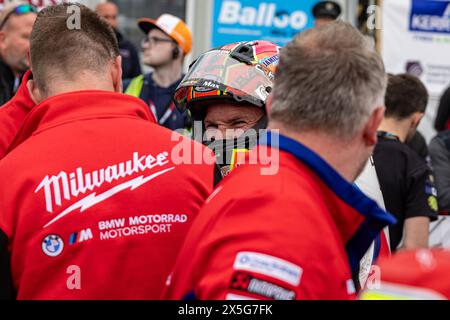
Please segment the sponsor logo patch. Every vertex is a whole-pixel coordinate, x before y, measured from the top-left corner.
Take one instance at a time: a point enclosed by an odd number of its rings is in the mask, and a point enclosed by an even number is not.
[[[89,228],[82,230],[79,232],[75,232],[70,235],[69,241],[69,245],[73,245],[76,243],[78,243],[85,242],[85,241],[93,239],[93,234],[91,229]]]
[[[43,240],[41,245],[43,253],[50,257],[54,257],[59,256],[62,252],[64,248],[64,243],[61,237],[53,234],[54,235],[47,235]]]
[[[429,196],[428,199],[428,204],[429,206],[432,210],[437,212],[438,210],[438,202],[436,197],[434,196]]]
[[[282,281],[294,286],[298,286],[300,283],[303,270],[301,267],[285,260],[269,255],[253,252],[239,252],[236,257],[233,268],[236,270],[243,270],[257,273],[271,277]]]
[[[294,291],[283,287],[277,284],[264,280],[258,278],[254,276],[244,272],[236,272],[234,275],[230,284],[230,289],[247,293],[254,294],[267,298],[275,300],[295,300],[296,295]]]

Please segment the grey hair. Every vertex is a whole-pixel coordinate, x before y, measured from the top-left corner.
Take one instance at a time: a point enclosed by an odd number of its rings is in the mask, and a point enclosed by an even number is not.
[[[298,35],[285,47],[281,51],[280,61],[275,79],[273,101],[269,114],[270,119],[279,122],[292,130],[299,131],[311,131],[318,130],[347,139],[352,138],[362,127],[376,107],[384,104],[384,99],[387,83],[387,77],[384,65],[372,42],[349,24],[341,21],[337,21],[319,28],[313,28]]]

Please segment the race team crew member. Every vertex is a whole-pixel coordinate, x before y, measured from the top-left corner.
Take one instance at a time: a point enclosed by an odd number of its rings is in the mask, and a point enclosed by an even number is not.
[[[206,202],[189,232],[172,274],[168,279],[164,298],[173,299],[348,299],[355,298],[356,292],[351,273],[358,269],[360,260],[374,239],[386,225],[395,222],[393,218],[351,184],[362,170],[376,143],[376,130],[384,113],[383,100],[386,83],[386,76],[381,58],[358,31],[348,24],[340,22],[301,33],[282,50],[275,83],[273,101],[269,116],[269,129],[278,128],[281,134],[271,131],[262,136],[259,147],[251,151],[249,157],[258,151],[257,164],[243,164],[224,180]],[[336,110],[342,110],[342,116],[336,117]],[[356,68],[359,72],[350,72],[349,68]],[[350,90],[356,94],[349,97]],[[327,117],[332,111],[334,117]]]
[[[437,249],[419,249],[398,252],[390,258],[384,258],[380,260],[380,270],[379,274],[381,278],[376,281],[372,287],[367,289],[361,293],[360,300],[450,300],[450,279],[448,270],[450,269],[450,251]]]
[[[35,104],[31,98],[27,87],[27,83],[32,73],[29,71],[23,76],[22,83],[19,87],[17,92],[13,98],[7,102],[4,106],[0,107],[0,126],[1,130],[0,139],[0,159],[2,159],[7,153],[15,137],[23,123],[26,117]]]
[[[138,26],[144,32],[145,36],[142,46],[144,51],[143,62],[154,70],[150,73],[133,78],[131,81],[124,81],[125,92],[141,99],[147,104],[160,125],[164,126],[172,130],[189,128],[191,126],[189,117],[187,113],[180,113],[173,102],[173,97],[175,90],[183,77],[183,64],[185,57],[192,49],[192,36],[190,31],[186,24],[179,18],[169,14],[163,14],[156,20],[145,18],[138,19]]]
[[[389,227],[391,248],[394,252],[397,248],[414,249],[428,247],[430,221],[436,220],[438,211],[437,192],[435,187],[433,173],[427,163],[420,155],[405,144],[414,134],[425,112],[428,101],[428,94],[425,87],[418,78],[407,74],[400,75],[389,75],[387,90],[385,99],[386,113],[379,129],[378,136],[379,140],[374,153],[375,166],[385,201],[386,209],[397,218],[398,223]]]
[[[221,171],[218,181],[247,160],[247,153],[257,145],[259,137],[265,133],[267,125],[267,108],[273,86],[274,76],[279,60],[279,48],[276,44],[266,41],[258,40],[254,41],[234,43],[213,49],[203,54],[194,62],[175,93],[175,100],[178,107],[183,113],[187,108],[194,119],[193,138],[206,144],[214,151]],[[355,183],[365,194],[376,200],[379,205],[384,209],[384,202],[373,161],[368,161],[367,165]],[[374,242],[361,262],[359,282],[358,287],[365,283],[371,267],[380,255],[389,255],[390,251],[387,238],[384,231]]]
[[[85,6],[79,5],[83,28],[71,30],[66,27],[68,3],[44,8],[39,14],[31,36],[31,62],[34,78],[30,85],[33,98],[40,103],[30,112],[18,137],[19,146],[0,161],[0,261],[1,297],[15,297],[19,299],[155,299],[159,297],[188,228],[213,187],[214,164],[185,164],[172,157],[173,148],[199,149],[201,153],[209,154],[203,146],[168,130],[154,123],[146,105],[140,100],[121,93],[121,62],[116,38],[110,26]],[[178,141],[172,141],[171,137],[179,137]],[[10,284],[6,281],[11,274]]]

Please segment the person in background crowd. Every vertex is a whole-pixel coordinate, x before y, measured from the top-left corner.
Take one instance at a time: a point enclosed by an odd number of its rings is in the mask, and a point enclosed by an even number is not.
[[[37,9],[33,6],[27,3],[13,3],[5,8],[0,14],[0,106],[6,103],[13,97],[19,86],[22,77],[29,67],[27,56],[29,49],[29,39],[34,22],[36,18]]]
[[[356,291],[351,273],[358,269],[360,260],[381,230],[396,220],[351,184],[362,171],[376,143],[376,132],[384,113],[383,101],[386,85],[386,75],[381,58],[363,35],[347,23],[335,22],[322,27],[312,29],[300,34],[282,50],[273,92],[273,101],[269,109],[269,132],[260,139],[260,146],[249,154],[259,154],[257,163],[243,164],[221,183],[202,209],[190,231],[179,256],[173,274],[168,278],[167,289],[163,297],[171,299],[276,299],[283,300],[306,299],[354,299]],[[257,87],[265,88],[267,83],[260,78],[255,78]],[[268,162],[273,172],[265,172]]]
[[[428,101],[428,93],[422,82],[416,77],[406,74],[389,76],[388,84],[385,101],[386,105],[386,114],[380,126],[378,134],[379,141],[375,149],[374,158],[376,168],[387,210],[396,216],[398,223],[390,227],[390,237],[391,247],[394,251],[400,246],[406,249],[411,249],[428,247],[429,231],[430,220],[434,221],[437,216],[437,206],[436,189],[434,185],[434,176],[426,161],[413,150],[405,144],[414,134],[425,112]]]
[[[443,131],[447,129],[450,129],[450,87],[446,89],[446,90],[443,94],[440,100],[440,101],[437,114],[435,120],[435,129],[439,132]]]
[[[31,110],[17,136],[19,146],[0,161],[0,298],[39,299],[158,299],[190,224],[213,189],[214,157],[211,151],[187,138],[157,125],[147,107],[140,99],[122,94],[121,60],[117,40],[111,27],[94,12],[79,4],[81,29],[68,29],[66,22],[70,15],[68,8],[74,5],[68,3],[45,8],[39,13],[31,35],[31,47],[30,54],[33,79],[28,81],[29,92],[38,105]],[[207,158],[199,164],[177,160],[173,155],[175,147],[187,150],[195,150]]]
[[[182,20],[170,14],[163,14],[156,20],[145,18],[138,20],[139,27],[144,32],[146,36],[142,44],[144,51],[144,63],[153,68],[152,72],[148,74],[139,76],[131,80],[131,82],[125,82],[126,93],[140,98],[147,104],[157,120],[159,124],[173,130],[186,128],[190,128],[190,119],[188,113],[180,113],[175,106],[172,100],[175,90],[183,77],[182,69],[185,56],[192,50],[192,38],[190,30]]]
[[[330,23],[336,20],[340,16],[342,11],[340,5],[333,1],[319,1],[313,8],[313,15],[315,19],[315,26],[319,27],[326,24]]]
[[[120,52],[122,59],[122,67],[123,71],[122,78],[127,79],[133,78],[141,74],[141,69],[139,57],[138,52],[134,45],[129,41],[125,37],[118,29],[118,20],[119,10],[116,4],[110,1],[106,1],[108,2],[101,3],[97,5],[96,10],[97,14],[104,19],[111,25],[114,30],[118,40]]]
[[[376,279],[372,288],[368,288],[359,295],[361,300],[450,300],[450,251],[434,249],[433,250],[423,249],[418,250],[406,251],[397,253],[393,257],[380,260],[380,272],[378,273],[381,279]]]
[[[432,140],[429,147],[431,159],[435,175],[438,198],[438,204],[440,212],[448,214],[450,213],[450,129],[440,133],[434,138]]]

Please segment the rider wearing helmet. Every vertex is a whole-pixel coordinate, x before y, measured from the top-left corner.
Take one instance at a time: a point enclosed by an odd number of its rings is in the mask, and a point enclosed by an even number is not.
[[[195,123],[193,137],[210,146],[215,152],[223,176],[227,175],[236,165],[236,161],[241,151],[247,151],[256,145],[260,130],[265,129],[267,125],[266,103],[269,95],[272,90],[275,70],[279,60],[279,47],[271,42],[263,41],[246,42],[234,43],[210,50],[202,55],[192,64],[188,73],[181,82],[174,95],[176,104],[181,111],[189,110]]]

